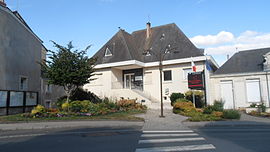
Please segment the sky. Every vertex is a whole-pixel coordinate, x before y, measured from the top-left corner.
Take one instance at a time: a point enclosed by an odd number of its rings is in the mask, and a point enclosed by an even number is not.
[[[250,49],[270,47],[270,22],[269,18],[270,14],[269,8],[270,4],[270,0],[5,0],[8,7],[12,10],[18,10],[21,15],[34,32],[43,40],[46,47],[51,50],[55,50],[50,40],[52,40],[62,45],[66,45],[71,40],[77,49],[83,49],[89,45],[93,45],[88,52],[88,56],[92,56],[97,51],[117,32],[119,27],[130,33],[137,30],[146,28],[146,22],[150,21],[152,26],[157,26],[171,23],[175,23],[198,48],[204,48],[207,55],[212,55],[221,66],[226,60],[227,55],[231,56],[236,52]]]

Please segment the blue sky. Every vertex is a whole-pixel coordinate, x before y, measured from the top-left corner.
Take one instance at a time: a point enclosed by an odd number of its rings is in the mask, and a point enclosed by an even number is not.
[[[156,26],[175,22],[179,27],[192,41],[198,48],[205,48],[206,53],[212,55],[220,64],[224,63],[227,54],[231,55],[237,51],[256,48],[270,47],[270,22],[269,18],[270,14],[269,8],[270,4],[270,0],[6,0],[7,6],[13,10],[18,10],[35,33],[44,41],[44,45],[49,49],[53,49],[52,44],[48,41],[53,40],[60,44],[65,45],[71,40],[77,48],[82,49],[88,45],[93,43],[93,47],[89,50],[88,55],[91,56],[117,32],[119,26],[129,32],[145,28],[145,24],[150,19],[152,26]]]

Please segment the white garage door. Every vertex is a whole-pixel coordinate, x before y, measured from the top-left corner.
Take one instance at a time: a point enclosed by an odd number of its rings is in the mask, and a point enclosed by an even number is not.
[[[221,90],[221,97],[224,102],[224,109],[234,109],[234,105],[233,90],[233,86],[232,81],[222,81],[220,82]]]
[[[260,102],[261,100],[260,86],[260,82],[259,79],[256,79],[252,80],[246,80],[246,85],[247,101],[250,102]]]

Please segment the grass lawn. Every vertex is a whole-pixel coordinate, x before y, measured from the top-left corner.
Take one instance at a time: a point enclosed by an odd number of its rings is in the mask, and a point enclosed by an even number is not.
[[[30,118],[22,117],[21,114],[12,115],[6,116],[0,116],[0,123],[9,123],[20,122],[39,121],[61,121],[80,120],[117,120],[136,121],[141,121],[145,120],[143,118],[135,117],[134,114],[144,113],[147,111],[145,110],[129,110],[131,111],[124,112],[120,112],[112,113],[104,115],[94,116],[79,116],[61,117],[42,118]]]

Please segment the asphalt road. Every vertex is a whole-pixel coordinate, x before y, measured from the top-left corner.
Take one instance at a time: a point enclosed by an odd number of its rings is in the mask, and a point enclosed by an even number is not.
[[[140,127],[118,128],[85,128],[63,129],[37,130],[7,131],[0,133],[0,152],[79,152],[138,152],[150,150],[169,151],[167,150],[182,151],[187,151],[206,152],[210,151],[225,152],[270,152],[270,126],[237,126],[215,127],[210,127],[192,128],[187,130],[175,131],[170,130],[164,131],[146,131],[142,132]]]
[[[133,152],[136,148],[138,140],[141,134],[140,128],[95,128],[81,129],[68,129],[34,130],[2,132],[0,134],[0,152],[122,152]]]
[[[192,129],[196,132],[205,138],[208,142],[212,144],[216,147],[216,151],[221,152],[269,152],[270,150],[270,126],[237,126],[215,127],[207,127]]]

